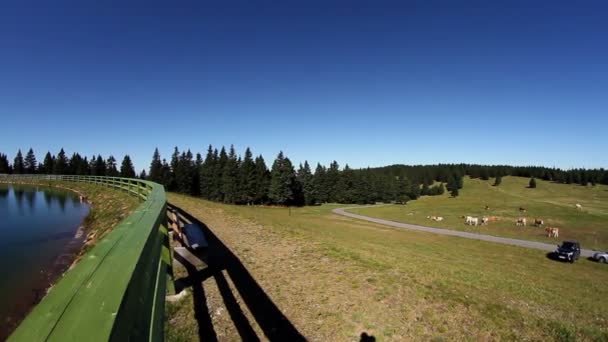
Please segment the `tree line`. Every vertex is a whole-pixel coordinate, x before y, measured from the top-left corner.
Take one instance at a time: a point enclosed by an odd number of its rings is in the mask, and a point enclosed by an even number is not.
[[[380,202],[392,202],[403,203],[424,196],[441,195],[447,191],[454,197],[458,196],[465,175],[486,180],[495,178],[494,185],[499,186],[503,176],[517,176],[535,178],[561,183],[586,185],[608,184],[608,172],[603,169],[581,169],[563,170],[556,168],[466,164],[410,165],[393,165],[382,167],[353,169],[346,165],[342,168],[335,160],[327,166],[318,164],[313,169],[307,160],[297,166],[281,151],[269,167],[262,155],[255,156],[248,147],[242,155],[237,154],[233,146],[219,149],[209,146],[204,157],[199,153],[193,154],[190,150],[180,151],[176,146],[169,160],[163,158],[155,148],[148,173],[144,171],[138,176],[164,185],[167,190],[198,196],[214,201],[235,204],[307,205],[332,202],[362,204]],[[125,155],[119,169],[113,156],[104,159],[101,155],[83,158],[76,152],[68,159],[63,149],[56,155],[47,153],[42,163],[38,164],[31,148],[24,156],[19,150],[11,165],[7,156],[0,152],[0,173],[25,173],[99,175],[132,177],[136,175],[130,157]]]
[[[125,155],[120,166],[117,166],[117,161],[114,156],[110,155],[106,160],[101,155],[93,156],[89,159],[86,157],[83,158],[79,153],[73,153],[69,159],[63,148],[55,155],[47,152],[42,162],[38,162],[34,153],[33,149],[30,148],[24,157],[19,149],[11,165],[6,154],[0,153],[0,174],[44,174],[67,175],[85,175],[108,176],[134,178],[136,175],[133,164],[129,155]]]

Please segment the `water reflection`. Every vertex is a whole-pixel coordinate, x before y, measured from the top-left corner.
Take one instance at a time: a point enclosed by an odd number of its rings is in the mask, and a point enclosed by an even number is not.
[[[78,197],[72,193],[44,187],[0,184],[0,231],[2,235],[0,242],[0,268],[3,272],[0,280],[0,340],[5,339],[1,332],[6,332],[16,318],[24,315],[38,298],[36,294],[43,294],[57,265],[58,258],[66,253],[66,248],[71,245],[80,246],[73,238],[89,211],[88,205],[80,203]]]

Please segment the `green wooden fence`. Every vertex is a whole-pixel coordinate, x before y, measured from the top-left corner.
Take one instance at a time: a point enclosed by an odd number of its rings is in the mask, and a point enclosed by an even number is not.
[[[85,182],[122,190],[141,199],[143,203],[84,255],[82,259],[57,282],[43,299],[30,313],[10,337],[9,341],[135,341],[163,341],[163,329],[165,296],[170,264],[167,235],[166,196],[162,185],[144,180],[113,177],[86,176],[24,175],[4,176],[0,179],[11,182],[25,181],[48,182],[62,181],[69,182]]]

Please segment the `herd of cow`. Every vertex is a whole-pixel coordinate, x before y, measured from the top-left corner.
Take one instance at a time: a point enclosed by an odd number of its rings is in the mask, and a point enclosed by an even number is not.
[[[460,217],[465,219],[465,224],[468,225],[478,226],[479,225],[487,225],[491,221],[499,220],[497,217],[491,216],[484,216],[480,218],[472,216],[464,216],[464,215]],[[545,230],[547,237],[552,237],[556,238],[559,237],[559,228],[553,227],[546,227]],[[527,221],[526,217],[519,217],[516,221],[516,226],[527,226]],[[543,219],[535,218],[533,225],[537,227],[543,227],[545,223]],[[427,220],[428,219],[439,222],[443,221],[444,218],[441,216],[427,216]],[[582,206],[580,204],[576,204],[575,207],[578,211],[582,211]],[[520,206],[519,210],[521,213],[525,213],[528,211],[524,208]],[[485,209],[489,211],[489,206],[486,206]]]

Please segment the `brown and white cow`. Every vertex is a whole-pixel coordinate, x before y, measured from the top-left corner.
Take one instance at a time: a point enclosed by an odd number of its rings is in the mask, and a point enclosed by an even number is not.
[[[527,221],[525,217],[521,217],[517,219],[516,224],[518,226],[526,226],[527,222]]]
[[[547,237],[559,237],[559,229],[555,227],[549,227],[545,228],[545,230],[546,234],[547,232]]]
[[[534,225],[538,227],[542,227],[540,226],[544,225],[544,220],[536,218],[534,221]]]

